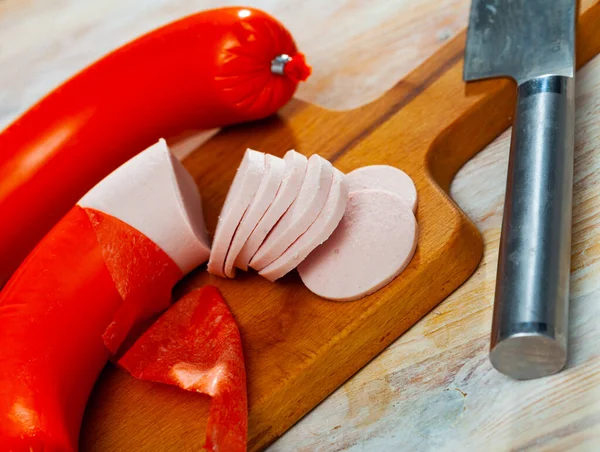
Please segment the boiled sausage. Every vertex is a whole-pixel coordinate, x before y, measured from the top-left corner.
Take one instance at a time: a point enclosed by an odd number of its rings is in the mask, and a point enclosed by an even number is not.
[[[236,267],[244,270],[248,270],[248,264],[273,227],[288,209],[299,193],[306,173],[307,163],[307,158],[303,155],[290,149],[285,155],[284,160],[286,165],[284,178],[273,202],[254,230],[246,241],[235,262]]]
[[[274,227],[253,258],[250,263],[250,267],[260,271],[278,257],[301,235],[307,230],[320,213],[327,199],[333,179],[333,168],[330,162],[315,154],[309,158],[306,175],[300,193],[288,210]]]
[[[246,7],[227,7],[207,10],[183,18],[148,33],[107,55],[72,77],[32,107],[0,134],[0,287],[39,241],[89,189],[120,165],[163,136],[176,136],[186,130],[207,130],[231,124],[256,120],[272,115],[290,100],[299,82],[311,73],[289,32],[279,21],[262,11]],[[277,57],[282,63],[274,67],[271,62]],[[0,100],[0,111],[4,111],[5,100]]]
[[[417,223],[411,210],[400,196],[381,190],[364,190],[350,194],[344,217],[330,238],[323,244],[312,252],[298,267],[299,274],[306,287],[317,295],[327,299],[342,301],[350,301],[369,295],[392,281],[408,265],[415,251],[417,242]]]
[[[401,197],[415,213],[417,205],[417,192],[414,183],[410,177],[401,170],[392,166],[384,165],[372,165],[359,168],[347,174],[347,179],[349,186],[350,193],[367,189],[377,189],[391,192]]]
[[[348,186],[345,179],[345,175],[338,170],[334,169],[333,183],[325,205],[323,209],[317,218],[307,230],[280,256],[274,261],[258,273],[272,282],[280,278],[295,268],[317,247],[327,240],[339,224],[345,212],[348,200]]]
[[[111,215],[135,228],[159,246],[177,264],[184,274],[207,261],[210,253],[210,243],[204,221],[201,198],[196,185],[192,177],[183,166],[170,152],[165,141],[161,140],[114,171],[83,197],[78,203],[81,207],[94,209]]]
[[[248,238],[275,198],[283,179],[285,171],[285,162],[281,159],[272,155],[265,155],[265,173],[263,178],[254,198],[245,213],[237,229],[226,258],[224,271],[226,275],[232,279],[235,275],[235,271],[234,264],[241,250]]]
[[[265,157],[263,153],[248,149],[244,155],[242,162],[237,171],[228,193],[218,221],[214,237],[212,249],[208,265],[208,272],[225,278],[224,267],[227,252],[236,230],[245,212],[254,198],[262,180],[265,168]]]
[[[199,194],[194,181],[161,141],[130,160],[93,188],[48,234],[20,266],[0,294],[0,451],[76,451],[81,422],[87,398],[100,372],[110,357],[116,354],[131,331],[170,305],[172,288],[189,270],[207,259],[209,246],[203,220]]]

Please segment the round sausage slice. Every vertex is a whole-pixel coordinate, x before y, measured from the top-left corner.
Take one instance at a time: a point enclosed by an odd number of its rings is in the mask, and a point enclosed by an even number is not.
[[[317,295],[330,300],[347,301],[358,299],[368,295],[385,286],[401,273],[411,260],[416,248],[417,240],[417,225],[414,215],[401,197],[383,190],[367,190],[351,193],[344,217],[330,238],[322,245],[314,250],[298,267],[299,274],[306,287]]]
[[[408,175],[399,169],[392,166],[384,165],[372,165],[359,168],[347,174],[347,179],[349,186],[350,193],[363,190],[374,189],[388,191],[397,195],[404,199],[413,212],[416,212],[417,204],[417,192],[413,181]]]
[[[344,214],[348,200],[348,186],[344,174],[334,168],[333,181],[327,200],[321,212],[315,221],[311,225],[285,252],[269,265],[261,270],[259,274],[271,281],[277,280],[298,266],[314,249],[327,240],[336,228]]]
[[[260,271],[283,253],[299,236],[303,234],[319,215],[327,199],[333,179],[333,168],[330,162],[315,154],[308,159],[307,171],[299,194],[290,207],[275,226],[262,244],[250,263],[250,267]]]
[[[242,248],[250,235],[257,225],[259,221],[273,201],[282,182],[285,170],[285,163],[282,159],[272,155],[265,155],[265,174],[253,200],[244,214],[236,232],[226,257],[224,272],[230,278],[235,277],[235,272],[234,263]]]
[[[263,153],[248,149],[245,154],[233,180],[220,214],[215,233],[207,271],[213,274],[225,277],[224,268],[225,259],[234,234],[244,214],[255,195],[262,180],[265,167],[265,157]]]
[[[287,210],[299,194],[306,173],[307,163],[307,158],[303,155],[293,150],[289,150],[284,156],[285,166],[285,174],[281,185],[276,195],[275,199],[248,238],[239,253],[235,262],[235,266],[240,269],[244,270],[248,270],[248,264],[272,228]]]

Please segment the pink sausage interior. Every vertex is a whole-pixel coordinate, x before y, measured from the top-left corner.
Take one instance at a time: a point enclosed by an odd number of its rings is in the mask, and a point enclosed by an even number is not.
[[[397,195],[402,198],[413,212],[416,212],[417,204],[417,193],[415,185],[411,178],[401,170],[395,167],[386,165],[372,165],[359,168],[347,174],[350,193],[368,189],[375,189],[387,191]]]
[[[265,172],[260,185],[255,195],[237,228],[226,258],[224,270],[226,276],[233,278],[235,274],[234,264],[241,250],[248,238],[275,198],[284,176],[285,168],[285,162],[281,159],[272,155],[265,155]]]
[[[411,260],[417,245],[418,227],[414,214],[417,204],[417,193],[414,183],[402,170],[386,165],[376,165],[360,168],[345,175],[333,167],[330,162],[315,154],[308,159],[293,151],[288,151],[283,160],[267,155],[261,162],[257,152],[248,150],[230,189],[219,219],[209,263],[209,272],[232,278],[235,274],[235,267],[245,269],[249,266],[259,271],[260,275],[273,282],[297,267],[306,288],[323,298],[341,301],[349,301],[364,297],[385,286],[401,273]]]
[[[401,197],[383,190],[366,190],[351,193],[343,219],[329,239],[310,254],[298,267],[299,274],[307,288],[323,298],[340,301],[349,301],[364,297],[385,286],[401,273],[411,260],[416,248],[417,240],[417,225],[414,215]]]
[[[298,196],[267,237],[251,261],[249,266],[257,270],[261,270],[282,254],[300,235],[304,233],[317,217],[325,204],[333,180],[333,168],[330,162],[315,154],[309,158],[306,175]]]
[[[303,155],[291,150],[284,155],[285,167],[285,174],[281,185],[276,195],[275,199],[248,238],[237,256],[235,264],[237,268],[244,270],[248,270],[248,264],[273,227],[288,209],[299,193],[306,173],[307,163],[307,158]]]
[[[153,241],[175,261],[184,274],[208,260],[210,252],[210,243],[204,221],[201,198],[194,180],[184,167],[170,152],[165,141],[161,140],[134,157],[110,174],[87,193],[78,203],[81,206],[95,209],[115,217],[135,228]]]
[[[327,240],[339,224],[345,212],[348,200],[348,185],[345,179],[345,175],[338,170],[334,168],[333,182],[326,202],[321,212],[317,218],[306,231],[280,256],[274,261],[258,273],[272,282],[280,278],[295,268],[318,246]]]
[[[263,153],[248,149],[244,155],[242,162],[237,171],[228,193],[218,221],[208,264],[208,272],[225,278],[224,266],[227,253],[236,230],[244,214],[254,197],[262,180],[265,168],[265,157]]]

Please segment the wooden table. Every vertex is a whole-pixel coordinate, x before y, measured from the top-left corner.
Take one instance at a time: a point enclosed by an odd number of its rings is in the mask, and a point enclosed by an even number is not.
[[[478,269],[469,281],[308,415],[271,447],[271,451],[404,450],[600,450],[600,328],[596,326],[600,317],[600,243],[595,238],[600,215],[600,56],[578,73],[571,307],[569,365],[564,372],[546,379],[517,383],[493,371],[487,357],[489,334],[509,142],[506,132],[460,171],[452,186],[452,196],[483,232],[486,253]],[[314,68],[313,78],[298,91],[299,98],[335,109],[352,108],[375,99],[466,25],[469,0],[382,0],[358,2],[349,0],[257,0],[246,2],[273,13],[289,27]],[[154,27],[197,10],[236,2],[209,0],[55,0],[0,0],[0,128],[7,124],[52,87],[109,50]]]

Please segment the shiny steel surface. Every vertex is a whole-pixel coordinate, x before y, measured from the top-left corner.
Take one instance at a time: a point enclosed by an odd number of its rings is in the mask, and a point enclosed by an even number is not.
[[[558,372],[564,367],[567,357],[568,306],[569,292],[573,169],[574,135],[574,92],[575,0],[473,0],[465,52],[464,77],[465,81],[504,76],[517,80],[518,93],[512,138],[496,286],[490,357],[493,366],[502,373],[518,379],[538,378]]]
[[[574,77],[575,5],[575,0],[472,0],[465,55],[464,78],[467,81],[493,77],[506,76],[516,79],[519,84],[530,79],[545,75],[561,75]]]
[[[560,370],[566,362],[566,350],[570,269],[574,131],[574,114],[573,110],[574,80],[568,77],[550,76],[532,80],[519,86],[515,123],[513,130],[499,259],[492,331],[491,363],[501,372],[520,379],[534,378],[551,374]]]

